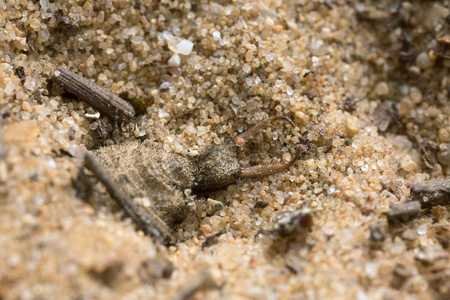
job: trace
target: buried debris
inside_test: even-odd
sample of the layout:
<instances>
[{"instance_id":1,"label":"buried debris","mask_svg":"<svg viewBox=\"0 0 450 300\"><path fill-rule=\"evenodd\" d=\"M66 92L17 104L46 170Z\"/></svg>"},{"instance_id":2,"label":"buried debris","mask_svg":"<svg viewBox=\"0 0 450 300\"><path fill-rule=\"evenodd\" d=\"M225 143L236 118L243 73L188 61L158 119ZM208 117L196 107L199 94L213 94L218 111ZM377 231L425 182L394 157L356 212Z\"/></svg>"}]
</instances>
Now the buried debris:
<instances>
[{"instance_id":1,"label":"buried debris","mask_svg":"<svg viewBox=\"0 0 450 300\"><path fill-rule=\"evenodd\" d=\"M405 221L419 213L421 209L429 209L436 206L443 205L450 205L450 179L443 180L433 181L422 183L410 184L412 201L391 205L390 210L386 214L390 220L401 220Z\"/></svg>"},{"instance_id":2,"label":"buried debris","mask_svg":"<svg viewBox=\"0 0 450 300\"><path fill-rule=\"evenodd\" d=\"M291 236L297 232L302 228L311 228L313 224L312 210L308 208L304 208L294 211L287 211L278 213L275 217L274 224L272 230L269 232L274 235L282 238Z\"/></svg>"},{"instance_id":3,"label":"buried debris","mask_svg":"<svg viewBox=\"0 0 450 300\"><path fill-rule=\"evenodd\" d=\"M421 205L419 201L408 201L410 202L406 202L397 204L392 204L390 209L386 214L390 220L399 220L406 221L410 218L418 214L421 208Z\"/></svg>"}]
</instances>

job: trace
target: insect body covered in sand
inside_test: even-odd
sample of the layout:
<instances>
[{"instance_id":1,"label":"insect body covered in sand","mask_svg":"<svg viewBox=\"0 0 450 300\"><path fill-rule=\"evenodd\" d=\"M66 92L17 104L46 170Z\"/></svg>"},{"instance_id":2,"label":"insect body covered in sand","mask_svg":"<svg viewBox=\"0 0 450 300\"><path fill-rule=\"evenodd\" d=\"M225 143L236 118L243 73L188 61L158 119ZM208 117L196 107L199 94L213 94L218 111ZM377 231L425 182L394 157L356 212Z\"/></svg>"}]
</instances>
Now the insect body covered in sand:
<instances>
[{"instance_id":1,"label":"insect body covered in sand","mask_svg":"<svg viewBox=\"0 0 450 300\"><path fill-rule=\"evenodd\" d=\"M263 129L278 121L286 121L295 128L294 124L290 119L280 116L275 116L261 122L233 139L229 139L219 145L213 145L206 147L198 157L194 158L179 154L166 152L159 148L135 140L116 145L108 146L98 149L92 155L89 151L84 154L85 165L98 179L106 188L111 196L140 229L162 241L173 241L177 239L174 235L177 225L183 222L188 217L190 210L188 206L191 198L186 195L185 190L197 193L220 189L232 184L240 177L260 177L277 173L289 168L304 152L301 144L296 153L289 163L285 164L267 165L244 168L239 162L238 157L239 148ZM136 115L134 108L121 98L87 79L60 66L55 71L51 80L98 110L112 121L123 123L130 122ZM80 179L85 178L81 169ZM142 205L138 205L139 200Z\"/></svg>"},{"instance_id":2,"label":"insect body covered in sand","mask_svg":"<svg viewBox=\"0 0 450 300\"><path fill-rule=\"evenodd\" d=\"M170 241L176 239L173 235L174 229L186 219L190 212L188 205L189 199L185 194L185 190L190 190L194 193L201 193L226 187L235 182L240 177L260 177L277 173L289 168L300 156L303 149L299 146L293 158L287 164L266 165L243 168L238 159L239 148L259 132L276 121L285 121L294 126L291 120L285 117L277 116L265 120L233 139L230 139L219 145L213 145L206 147L198 157L185 156L180 154L167 152L144 142L134 141L129 141L122 144L103 147L95 151L95 156L100 160L99 164L92 154L86 154L86 165L106 187L113 198L143 231L157 237L161 240ZM129 199L137 200L145 205L138 205Z\"/></svg>"}]
</instances>

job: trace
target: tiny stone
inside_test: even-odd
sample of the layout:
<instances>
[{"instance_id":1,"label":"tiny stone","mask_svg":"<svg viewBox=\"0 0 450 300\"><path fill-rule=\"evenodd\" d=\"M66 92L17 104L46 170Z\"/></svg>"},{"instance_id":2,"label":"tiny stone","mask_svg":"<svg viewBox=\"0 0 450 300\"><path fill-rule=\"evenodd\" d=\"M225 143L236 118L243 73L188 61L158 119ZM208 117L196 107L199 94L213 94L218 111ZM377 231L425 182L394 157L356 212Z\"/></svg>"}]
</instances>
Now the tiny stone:
<instances>
[{"instance_id":1,"label":"tiny stone","mask_svg":"<svg viewBox=\"0 0 450 300\"><path fill-rule=\"evenodd\" d=\"M251 68L248 64L244 64L242 69L245 73L249 73L251 72Z\"/></svg>"},{"instance_id":2,"label":"tiny stone","mask_svg":"<svg viewBox=\"0 0 450 300\"><path fill-rule=\"evenodd\" d=\"M427 233L428 226L427 224L423 224L421 225L417 228L417 232L419 235L423 235Z\"/></svg>"},{"instance_id":3,"label":"tiny stone","mask_svg":"<svg viewBox=\"0 0 450 300\"><path fill-rule=\"evenodd\" d=\"M416 58L416 64L422 69L428 69L433 67L434 65L434 61L430 59L427 53L426 52L422 52L418 54Z\"/></svg>"},{"instance_id":4,"label":"tiny stone","mask_svg":"<svg viewBox=\"0 0 450 300\"><path fill-rule=\"evenodd\" d=\"M421 102L422 98L422 94L421 90L416 87L411 87L410 90L410 96L413 103L417 104Z\"/></svg>"},{"instance_id":5,"label":"tiny stone","mask_svg":"<svg viewBox=\"0 0 450 300\"><path fill-rule=\"evenodd\" d=\"M293 95L293 89L289 86L286 88L286 92L288 96L289 94L289 96Z\"/></svg>"},{"instance_id":6,"label":"tiny stone","mask_svg":"<svg viewBox=\"0 0 450 300\"><path fill-rule=\"evenodd\" d=\"M149 199L147 198L143 198L142 201L142 206L146 207L150 207L151 204Z\"/></svg>"},{"instance_id":7,"label":"tiny stone","mask_svg":"<svg viewBox=\"0 0 450 300\"><path fill-rule=\"evenodd\" d=\"M53 110L57 108L59 104L58 101L56 101L53 99L48 102L48 106Z\"/></svg>"},{"instance_id":8,"label":"tiny stone","mask_svg":"<svg viewBox=\"0 0 450 300\"><path fill-rule=\"evenodd\" d=\"M130 43L137 44L141 44L143 40L143 37L139 36L132 36L130 40L132 42Z\"/></svg>"},{"instance_id":9,"label":"tiny stone","mask_svg":"<svg viewBox=\"0 0 450 300\"><path fill-rule=\"evenodd\" d=\"M194 44L191 41L187 40L182 40L181 42L177 44L177 49L181 55L187 55L191 54L193 47Z\"/></svg>"},{"instance_id":10,"label":"tiny stone","mask_svg":"<svg viewBox=\"0 0 450 300\"><path fill-rule=\"evenodd\" d=\"M378 83L375 89L375 93L379 96L385 96L389 94L389 87L387 83L385 82L382 82Z\"/></svg>"},{"instance_id":11,"label":"tiny stone","mask_svg":"<svg viewBox=\"0 0 450 300\"><path fill-rule=\"evenodd\" d=\"M174 36L168 31L163 31L162 34L163 38L168 41Z\"/></svg>"},{"instance_id":12,"label":"tiny stone","mask_svg":"<svg viewBox=\"0 0 450 300\"><path fill-rule=\"evenodd\" d=\"M180 66L181 60L180 61L180 56L177 54L173 54L175 55L172 55L168 62L168 66L172 67L176 67Z\"/></svg>"},{"instance_id":13,"label":"tiny stone","mask_svg":"<svg viewBox=\"0 0 450 300\"><path fill-rule=\"evenodd\" d=\"M31 19L30 18L29 24L34 30L38 30L40 28L40 24L41 25L39 20L37 19L33 19L35 18Z\"/></svg>"},{"instance_id":14,"label":"tiny stone","mask_svg":"<svg viewBox=\"0 0 450 300\"><path fill-rule=\"evenodd\" d=\"M256 201L255 206L257 208L264 208L268 206L269 204L267 200L263 197L261 198L260 198Z\"/></svg>"},{"instance_id":15,"label":"tiny stone","mask_svg":"<svg viewBox=\"0 0 450 300\"><path fill-rule=\"evenodd\" d=\"M359 127L358 126L358 121L355 117L351 117L347 119L346 126L347 131L350 137L354 136L358 131Z\"/></svg>"},{"instance_id":16,"label":"tiny stone","mask_svg":"<svg viewBox=\"0 0 450 300\"><path fill-rule=\"evenodd\" d=\"M219 41L221 39L221 35L220 32L216 31L214 31L212 35L214 40L217 41Z\"/></svg>"},{"instance_id":17,"label":"tiny stone","mask_svg":"<svg viewBox=\"0 0 450 300\"><path fill-rule=\"evenodd\" d=\"M218 226L220 223L222 218L219 216L213 216L210 218L210 222L212 226Z\"/></svg>"},{"instance_id":18,"label":"tiny stone","mask_svg":"<svg viewBox=\"0 0 450 300\"><path fill-rule=\"evenodd\" d=\"M401 236L402 238L402 239L406 240L413 241L415 240L417 236L416 232L409 228L407 229L403 232Z\"/></svg>"},{"instance_id":19,"label":"tiny stone","mask_svg":"<svg viewBox=\"0 0 450 300\"><path fill-rule=\"evenodd\" d=\"M401 163L400 163L402 168L406 171L410 172L415 170L417 168L417 164L413 161L409 155L406 156L402 158Z\"/></svg>"},{"instance_id":20,"label":"tiny stone","mask_svg":"<svg viewBox=\"0 0 450 300\"><path fill-rule=\"evenodd\" d=\"M268 53L265 57L266 61L270 62L273 61L274 57L275 57L274 53Z\"/></svg>"},{"instance_id":21,"label":"tiny stone","mask_svg":"<svg viewBox=\"0 0 450 300\"><path fill-rule=\"evenodd\" d=\"M107 76L105 74L101 73L100 73L98 77L98 80L101 81L106 82L107 80Z\"/></svg>"}]
</instances>

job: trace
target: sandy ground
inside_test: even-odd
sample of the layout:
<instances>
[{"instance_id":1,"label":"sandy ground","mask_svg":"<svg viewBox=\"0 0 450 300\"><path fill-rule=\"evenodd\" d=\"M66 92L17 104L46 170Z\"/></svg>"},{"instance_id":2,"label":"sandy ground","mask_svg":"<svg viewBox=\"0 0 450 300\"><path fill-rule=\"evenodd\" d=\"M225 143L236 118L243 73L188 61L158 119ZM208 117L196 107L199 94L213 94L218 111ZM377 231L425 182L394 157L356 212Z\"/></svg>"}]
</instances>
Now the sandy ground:
<instances>
[{"instance_id":1,"label":"sandy ground","mask_svg":"<svg viewBox=\"0 0 450 300\"><path fill-rule=\"evenodd\" d=\"M110 1L47 1L7 0L0 3L0 94L1 116L0 169L0 299L186 299L191 286L193 299L444 299L450 297L449 228L448 205L425 209L408 220L388 220L386 213L392 205L409 200L411 183L448 178L450 161L450 25L448 1L315 1ZM167 248L140 232L110 199L103 186L94 182L90 195L80 195L74 185L81 162L75 153L99 148L135 138L167 151L195 157L209 144L219 144L275 114L291 118L297 128L278 125L257 136L239 156L242 166L290 161L298 143L308 140L308 154L286 171L262 178L243 179L223 190L192 197L191 209L195 212L195 221L178 229L179 242ZM138 112L130 130L99 116L96 111L49 80L59 64L132 102ZM290 214L304 208L309 209L314 223L309 229L301 226L288 238L274 232L278 213ZM207 204L222 203L213 210ZM231 113L229 106L233 107L240 118Z\"/></svg>"}]
</instances>

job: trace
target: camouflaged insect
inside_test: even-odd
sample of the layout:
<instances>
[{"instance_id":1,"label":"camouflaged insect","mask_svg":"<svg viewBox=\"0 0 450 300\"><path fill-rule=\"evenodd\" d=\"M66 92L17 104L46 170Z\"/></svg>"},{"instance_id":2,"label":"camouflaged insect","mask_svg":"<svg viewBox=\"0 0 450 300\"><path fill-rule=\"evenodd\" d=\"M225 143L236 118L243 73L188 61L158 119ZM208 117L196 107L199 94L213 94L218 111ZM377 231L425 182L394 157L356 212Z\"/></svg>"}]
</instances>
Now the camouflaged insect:
<instances>
[{"instance_id":1,"label":"camouflaged insect","mask_svg":"<svg viewBox=\"0 0 450 300\"><path fill-rule=\"evenodd\" d=\"M179 154L166 152L159 148L135 140L116 145L106 146L95 151L94 155L88 152L84 154L85 165L105 186L111 196L142 231L156 237L161 241L172 241L179 239L174 235L178 225L189 219L191 212L188 206L190 199L183 191L189 190L195 193L200 193L225 187L235 182L240 177L260 177L277 173L289 168L301 156L303 148L299 145L297 152L290 162L286 164L269 165L244 168L239 162L238 157L239 148L263 129L278 121L285 121L295 127L294 123L290 119L280 116L276 116L265 120L233 139L229 139L220 145L212 145L205 148L200 156L194 158ZM62 86L67 90L98 110L112 120L118 122L127 122L135 118L135 110L131 105L119 97L78 74L60 66L55 69L51 80ZM139 200L148 205L138 205Z\"/></svg>"},{"instance_id":2,"label":"camouflaged insect","mask_svg":"<svg viewBox=\"0 0 450 300\"><path fill-rule=\"evenodd\" d=\"M257 166L244 168L240 164L238 158L239 148L259 132L276 121L283 120L294 126L291 120L280 116L276 116L263 121L234 139L230 139L222 144L209 146L197 157L192 157L179 154L166 152L159 148L137 141L128 141L122 144L103 147L93 152L100 162L98 165L92 155L87 155L87 165L106 186L113 199L117 201L138 226L148 233L156 236L166 241L172 241L177 239L174 234L178 225L183 223L192 213L188 206L190 198L185 195L184 190L190 190L194 193L201 193L226 187L235 182L240 177L259 177L278 173L290 167L300 156L302 152L299 145L296 154L289 163L284 164ZM112 180L121 189L123 201L116 199L119 192L108 188L108 183L100 178L110 174ZM132 202L128 199L140 200L145 199L148 207L143 207ZM97 173L100 168L104 168L100 177Z\"/></svg>"}]
</instances>

